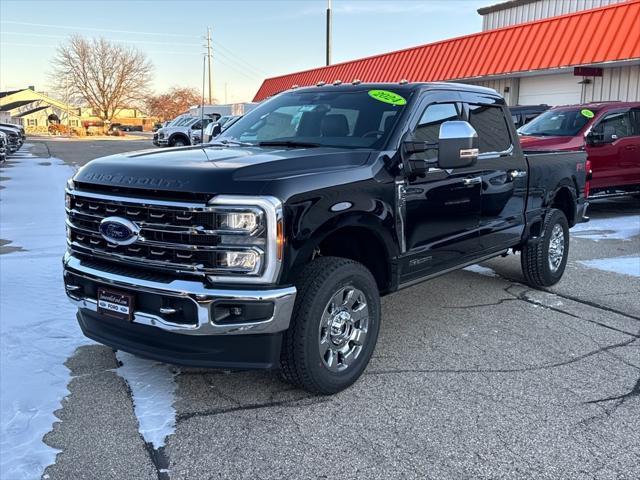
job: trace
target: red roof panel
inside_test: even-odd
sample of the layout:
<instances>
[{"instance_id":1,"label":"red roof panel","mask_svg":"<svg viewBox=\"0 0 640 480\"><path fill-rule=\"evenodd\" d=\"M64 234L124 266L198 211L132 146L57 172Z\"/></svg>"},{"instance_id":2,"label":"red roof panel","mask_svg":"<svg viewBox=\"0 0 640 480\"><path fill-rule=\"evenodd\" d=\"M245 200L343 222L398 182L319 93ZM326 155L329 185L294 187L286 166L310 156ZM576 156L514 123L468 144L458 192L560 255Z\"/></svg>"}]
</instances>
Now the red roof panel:
<instances>
[{"instance_id":1,"label":"red roof panel","mask_svg":"<svg viewBox=\"0 0 640 480\"><path fill-rule=\"evenodd\" d=\"M253 101L259 101L296 85L303 86L313 85L320 81L330 83L338 80L349 82L358 79L364 82L396 82L402 79L413 81L431 81L465 79L487 76L605 62L617 61L640 58L640 0L631 0L627 2L478 33L393 52L267 79L263 82Z\"/></svg>"}]
</instances>

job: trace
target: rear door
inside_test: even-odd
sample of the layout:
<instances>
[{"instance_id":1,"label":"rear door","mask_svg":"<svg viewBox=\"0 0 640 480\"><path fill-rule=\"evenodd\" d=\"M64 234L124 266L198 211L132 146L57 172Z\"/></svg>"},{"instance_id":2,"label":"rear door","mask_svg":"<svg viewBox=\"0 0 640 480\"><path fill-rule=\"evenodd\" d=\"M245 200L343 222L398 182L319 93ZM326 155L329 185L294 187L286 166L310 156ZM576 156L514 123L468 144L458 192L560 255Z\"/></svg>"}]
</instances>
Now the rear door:
<instances>
[{"instance_id":1,"label":"rear door","mask_svg":"<svg viewBox=\"0 0 640 480\"><path fill-rule=\"evenodd\" d=\"M527 193L527 183L528 168L525 157L518 146L516 132L510 121L510 116L502 101L494 97L471 93L463 93L465 115L469 122L477 131L479 142L479 156L475 166L481 178L479 226L480 241L482 250L487 253L516 245L520 241L525 223L524 215Z\"/></svg>"}]
</instances>

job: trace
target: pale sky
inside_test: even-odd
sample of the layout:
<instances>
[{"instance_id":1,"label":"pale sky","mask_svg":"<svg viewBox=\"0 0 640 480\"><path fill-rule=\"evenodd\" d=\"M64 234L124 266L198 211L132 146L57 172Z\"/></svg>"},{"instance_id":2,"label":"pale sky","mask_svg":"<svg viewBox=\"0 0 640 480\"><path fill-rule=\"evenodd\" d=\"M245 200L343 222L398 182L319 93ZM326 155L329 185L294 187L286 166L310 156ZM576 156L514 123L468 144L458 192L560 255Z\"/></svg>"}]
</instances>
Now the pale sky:
<instances>
[{"instance_id":1,"label":"pale sky","mask_svg":"<svg viewBox=\"0 0 640 480\"><path fill-rule=\"evenodd\" d=\"M325 65L325 20L326 0L221 0L217 1L139 0L79 0L75 1L35 0L0 0L0 91L35 85L37 91L50 91L50 61L58 44L74 33L90 37L102 37L136 47L146 53L154 65L154 90L160 92L172 86L187 86L201 89L204 46L207 25L213 28L214 66L214 94L221 102L250 101L264 78ZM333 0L333 63L340 62L481 31L481 19L476 10L480 7L499 2L488 0Z\"/></svg>"}]
</instances>

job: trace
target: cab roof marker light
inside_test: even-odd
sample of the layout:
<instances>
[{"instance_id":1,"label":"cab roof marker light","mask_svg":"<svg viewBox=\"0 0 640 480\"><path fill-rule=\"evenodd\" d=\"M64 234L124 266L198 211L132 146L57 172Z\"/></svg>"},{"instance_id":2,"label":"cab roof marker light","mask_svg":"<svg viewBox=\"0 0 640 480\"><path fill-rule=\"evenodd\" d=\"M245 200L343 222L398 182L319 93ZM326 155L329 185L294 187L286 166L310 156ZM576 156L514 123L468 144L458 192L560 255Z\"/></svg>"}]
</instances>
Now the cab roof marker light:
<instances>
[{"instance_id":1,"label":"cab roof marker light","mask_svg":"<svg viewBox=\"0 0 640 480\"><path fill-rule=\"evenodd\" d=\"M402 79L398 82L400 85L404 85L409 83L407 79Z\"/></svg>"},{"instance_id":2,"label":"cab roof marker light","mask_svg":"<svg viewBox=\"0 0 640 480\"><path fill-rule=\"evenodd\" d=\"M352 81L352 85L358 85L362 83L363 82L359 79L355 79Z\"/></svg>"},{"instance_id":3,"label":"cab roof marker light","mask_svg":"<svg viewBox=\"0 0 640 480\"><path fill-rule=\"evenodd\" d=\"M295 84L291 86L291 89L295 89L299 88L299 85L297 84Z\"/></svg>"},{"instance_id":4,"label":"cab roof marker light","mask_svg":"<svg viewBox=\"0 0 640 480\"><path fill-rule=\"evenodd\" d=\"M342 84L343 82L340 80L335 80L333 83L334 86L337 86Z\"/></svg>"},{"instance_id":5,"label":"cab roof marker light","mask_svg":"<svg viewBox=\"0 0 640 480\"><path fill-rule=\"evenodd\" d=\"M326 82L322 81L318 81L320 82L317 82L316 86L318 87L322 87L322 86L326 85Z\"/></svg>"}]
</instances>

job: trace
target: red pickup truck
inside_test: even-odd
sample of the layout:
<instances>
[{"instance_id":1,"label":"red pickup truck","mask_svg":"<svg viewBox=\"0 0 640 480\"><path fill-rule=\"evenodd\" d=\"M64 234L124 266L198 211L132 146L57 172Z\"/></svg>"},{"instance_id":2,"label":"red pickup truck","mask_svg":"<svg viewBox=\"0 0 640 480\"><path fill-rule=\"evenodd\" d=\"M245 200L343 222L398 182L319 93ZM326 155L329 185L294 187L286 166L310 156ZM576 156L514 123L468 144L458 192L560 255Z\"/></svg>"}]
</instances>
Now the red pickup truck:
<instances>
[{"instance_id":1,"label":"red pickup truck","mask_svg":"<svg viewBox=\"0 0 640 480\"><path fill-rule=\"evenodd\" d=\"M559 106L548 110L518 130L523 150L552 150L557 151L586 150L588 162L593 173L590 185L590 196L594 197L633 193L640 193L640 102L603 102L579 105Z\"/></svg>"}]
</instances>

